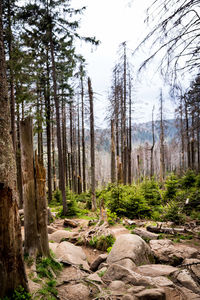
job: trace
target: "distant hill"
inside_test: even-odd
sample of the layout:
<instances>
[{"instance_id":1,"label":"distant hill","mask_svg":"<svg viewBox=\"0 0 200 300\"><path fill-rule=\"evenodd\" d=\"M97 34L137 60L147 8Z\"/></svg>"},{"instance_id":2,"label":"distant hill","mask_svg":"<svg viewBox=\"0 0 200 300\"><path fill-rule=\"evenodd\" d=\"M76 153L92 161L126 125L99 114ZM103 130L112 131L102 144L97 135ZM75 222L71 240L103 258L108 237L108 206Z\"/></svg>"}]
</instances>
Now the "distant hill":
<instances>
[{"instance_id":1,"label":"distant hill","mask_svg":"<svg viewBox=\"0 0 200 300\"><path fill-rule=\"evenodd\" d=\"M140 123L138 124L134 123L132 127L132 142L133 146L135 146L143 144L147 142L151 144L152 142L152 124L151 122L148 122L144 123ZM97 129L95 130L96 140L96 147L98 151L104 150L105 151L110 151L110 129ZM178 133L175 122L177 122L173 119L169 119L171 120L166 120L164 121L165 141L169 142L174 138L176 137ZM160 128L160 123L159 121L155 121L155 141L159 140L160 131L159 126ZM89 131L87 131L87 139L89 142Z\"/></svg>"}]
</instances>

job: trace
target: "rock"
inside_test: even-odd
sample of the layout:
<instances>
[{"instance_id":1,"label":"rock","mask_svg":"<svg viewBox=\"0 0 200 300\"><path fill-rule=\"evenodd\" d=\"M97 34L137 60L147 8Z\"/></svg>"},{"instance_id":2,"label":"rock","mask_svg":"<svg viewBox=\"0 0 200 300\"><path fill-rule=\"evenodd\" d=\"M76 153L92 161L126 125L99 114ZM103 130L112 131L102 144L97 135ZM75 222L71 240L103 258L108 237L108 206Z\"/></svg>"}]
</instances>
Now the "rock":
<instances>
[{"instance_id":1,"label":"rock","mask_svg":"<svg viewBox=\"0 0 200 300\"><path fill-rule=\"evenodd\" d=\"M126 296L125 294L122 298L122 300L133 300L137 299L133 296L128 294Z\"/></svg>"},{"instance_id":2,"label":"rock","mask_svg":"<svg viewBox=\"0 0 200 300\"><path fill-rule=\"evenodd\" d=\"M66 227L70 227L75 228L79 226L79 222L75 220L71 219L65 219L63 223L64 226Z\"/></svg>"},{"instance_id":3,"label":"rock","mask_svg":"<svg viewBox=\"0 0 200 300\"><path fill-rule=\"evenodd\" d=\"M135 294L140 292L144 290L146 288L143 286L134 286L130 288L126 291L130 294Z\"/></svg>"},{"instance_id":4,"label":"rock","mask_svg":"<svg viewBox=\"0 0 200 300\"><path fill-rule=\"evenodd\" d=\"M98 283L102 284L103 283L99 275L98 276L98 272L91 274L87 277L88 280L97 282Z\"/></svg>"},{"instance_id":5,"label":"rock","mask_svg":"<svg viewBox=\"0 0 200 300\"><path fill-rule=\"evenodd\" d=\"M181 294L183 297L181 300L183 299L186 300L184 299L189 300L200 300L200 295L195 293L188 289L184 287L180 287L182 288L179 288L179 290Z\"/></svg>"},{"instance_id":6,"label":"rock","mask_svg":"<svg viewBox=\"0 0 200 300\"><path fill-rule=\"evenodd\" d=\"M123 291L125 290L125 286L126 286L124 282L123 281L115 280L113 281L109 284L108 288L113 291L119 291L117 290Z\"/></svg>"},{"instance_id":7,"label":"rock","mask_svg":"<svg viewBox=\"0 0 200 300\"><path fill-rule=\"evenodd\" d=\"M158 287L171 286L173 285L172 281L164 277L160 276L157 277L143 276L135 272L125 268L117 264L112 264L102 278L103 281L108 283L114 280L119 280L130 284L144 286L154 286Z\"/></svg>"},{"instance_id":8,"label":"rock","mask_svg":"<svg viewBox=\"0 0 200 300\"><path fill-rule=\"evenodd\" d=\"M77 284L73 284L63 285L57 288L58 292L59 299L62 300L89 300L90 298L90 292L89 287L83 284L84 283L79 283Z\"/></svg>"},{"instance_id":9,"label":"rock","mask_svg":"<svg viewBox=\"0 0 200 300\"><path fill-rule=\"evenodd\" d=\"M28 279L28 283L29 289L32 294L35 293L40 289L41 289L41 285L38 283L31 281L33 280Z\"/></svg>"},{"instance_id":10,"label":"rock","mask_svg":"<svg viewBox=\"0 0 200 300\"><path fill-rule=\"evenodd\" d=\"M183 261L183 265L192 264L189 267L197 278L200 278L200 260L198 259L186 259Z\"/></svg>"},{"instance_id":11,"label":"rock","mask_svg":"<svg viewBox=\"0 0 200 300\"><path fill-rule=\"evenodd\" d=\"M57 231L58 230L53 227L53 226L49 226L47 227L48 231L48 234L51 234Z\"/></svg>"},{"instance_id":12,"label":"rock","mask_svg":"<svg viewBox=\"0 0 200 300\"><path fill-rule=\"evenodd\" d=\"M165 262L169 263L173 265L177 265L181 263L185 258L196 258L198 255L198 250L194 248L187 246L188 245L174 244L171 240L165 239L161 240L151 240L149 244L152 251L156 258L161 262Z\"/></svg>"},{"instance_id":13,"label":"rock","mask_svg":"<svg viewBox=\"0 0 200 300\"><path fill-rule=\"evenodd\" d=\"M24 209L19 209L18 211L20 216L24 215Z\"/></svg>"},{"instance_id":14,"label":"rock","mask_svg":"<svg viewBox=\"0 0 200 300\"><path fill-rule=\"evenodd\" d=\"M56 230L58 231L53 232L55 233L49 234L49 241L53 241L59 243L64 240L69 240L71 237L72 239L75 234L72 232L71 232L64 230Z\"/></svg>"},{"instance_id":15,"label":"rock","mask_svg":"<svg viewBox=\"0 0 200 300\"><path fill-rule=\"evenodd\" d=\"M103 269L101 268L106 268L106 269L110 266L106 263L101 263L98 268L98 270Z\"/></svg>"},{"instance_id":16,"label":"rock","mask_svg":"<svg viewBox=\"0 0 200 300\"><path fill-rule=\"evenodd\" d=\"M54 243L50 242L49 243L49 247L53 252L55 254L56 249L59 244L60 243L52 242Z\"/></svg>"},{"instance_id":17,"label":"rock","mask_svg":"<svg viewBox=\"0 0 200 300\"><path fill-rule=\"evenodd\" d=\"M99 265L105 261L106 261L106 260L108 256L108 254L101 254L91 263L90 268L92 271L96 271L98 269Z\"/></svg>"},{"instance_id":18,"label":"rock","mask_svg":"<svg viewBox=\"0 0 200 300\"><path fill-rule=\"evenodd\" d=\"M173 273L179 269L168 265L154 264L150 264L152 265L146 265L140 266L135 269L135 272L137 272L142 275L154 277L159 276L168 276L172 274Z\"/></svg>"},{"instance_id":19,"label":"rock","mask_svg":"<svg viewBox=\"0 0 200 300\"><path fill-rule=\"evenodd\" d=\"M200 293L200 285L197 284L194 280L190 274L189 270L184 269L184 270L179 271L174 274L174 278L182 285L188 289L189 289L195 293Z\"/></svg>"},{"instance_id":20,"label":"rock","mask_svg":"<svg viewBox=\"0 0 200 300\"><path fill-rule=\"evenodd\" d=\"M68 267L64 267L60 273L58 274L57 279L58 285L60 285L64 282L77 281L82 279L87 276L88 276L88 274L82 271L76 267L72 266L66 266Z\"/></svg>"},{"instance_id":21,"label":"rock","mask_svg":"<svg viewBox=\"0 0 200 300\"><path fill-rule=\"evenodd\" d=\"M89 265L88 265L86 256L84 252L81 247L73 245L74 244L65 241L58 244L58 245L55 250L55 254L56 258L60 260L62 262L67 264L79 266L81 268L88 271L89 269Z\"/></svg>"},{"instance_id":22,"label":"rock","mask_svg":"<svg viewBox=\"0 0 200 300\"><path fill-rule=\"evenodd\" d=\"M107 259L107 263L110 264L115 263L121 260L129 258L130 259L137 265L143 264L145 263L149 263L149 259L151 256L151 251L149 247L145 241L140 237L136 235L130 234L125 234L120 236L119 236L113 246L109 254Z\"/></svg>"},{"instance_id":23,"label":"rock","mask_svg":"<svg viewBox=\"0 0 200 300\"><path fill-rule=\"evenodd\" d=\"M166 295L164 290L159 288L160 289L147 289L140 292L135 295L136 297L136 299L141 300L166 300Z\"/></svg>"},{"instance_id":24,"label":"rock","mask_svg":"<svg viewBox=\"0 0 200 300\"><path fill-rule=\"evenodd\" d=\"M155 240L158 239L159 235L159 234L154 233L150 232L143 228L137 228L133 229L133 232L137 235L138 235L143 238L151 240Z\"/></svg>"},{"instance_id":25,"label":"rock","mask_svg":"<svg viewBox=\"0 0 200 300\"><path fill-rule=\"evenodd\" d=\"M134 271L136 269L136 265L135 264L131 259L127 258L126 258L124 259L123 259L117 262L116 263L126 268Z\"/></svg>"}]
</instances>

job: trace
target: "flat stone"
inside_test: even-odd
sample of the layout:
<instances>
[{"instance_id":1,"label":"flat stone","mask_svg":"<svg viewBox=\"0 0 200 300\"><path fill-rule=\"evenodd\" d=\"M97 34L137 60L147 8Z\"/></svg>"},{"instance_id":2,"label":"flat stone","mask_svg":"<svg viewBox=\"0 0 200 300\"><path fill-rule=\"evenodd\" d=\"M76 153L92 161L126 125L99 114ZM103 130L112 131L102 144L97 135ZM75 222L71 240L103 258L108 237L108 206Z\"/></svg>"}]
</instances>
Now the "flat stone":
<instances>
[{"instance_id":1,"label":"flat stone","mask_svg":"<svg viewBox=\"0 0 200 300\"><path fill-rule=\"evenodd\" d=\"M144 290L146 288L143 286L134 286L130 288L126 291L131 294L135 294L140 292Z\"/></svg>"},{"instance_id":2,"label":"flat stone","mask_svg":"<svg viewBox=\"0 0 200 300\"><path fill-rule=\"evenodd\" d=\"M112 264L102 278L103 282L110 282L115 280L119 280L130 284L144 286L153 286L158 287L173 286L173 283L168 278L160 276L155 277L145 276L139 274L129 269L127 269L117 264Z\"/></svg>"},{"instance_id":3,"label":"flat stone","mask_svg":"<svg viewBox=\"0 0 200 300\"><path fill-rule=\"evenodd\" d=\"M140 292L135 295L136 297L136 299L141 300L166 300L166 295L164 290L159 288L160 289L147 289Z\"/></svg>"},{"instance_id":4,"label":"flat stone","mask_svg":"<svg viewBox=\"0 0 200 300\"><path fill-rule=\"evenodd\" d=\"M128 258L124 258L126 259L123 259L119 261L115 262L118 264L126 268L134 271L136 269L136 265L135 264L131 259Z\"/></svg>"},{"instance_id":5,"label":"flat stone","mask_svg":"<svg viewBox=\"0 0 200 300\"><path fill-rule=\"evenodd\" d=\"M48 234L51 234L57 231L57 229L52 226L48 226L47 229L48 230Z\"/></svg>"},{"instance_id":6,"label":"flat stone","mask_svg":"<svg viewBox=\"0 0 200 300\"><path fill-rule=\"evenodd\" d=\"M48 235L49 241L53 241L59 243L64 240L66 240L64 239L68 240L73 237L74 233L64 230L57 230L53 233Z\"/></svg>"},{"instance_id":7,"label":"flat stone","mask_svg":"<svg viewBox=\"0 0 200 300\"><path fill-rule=\"evenodd\" d=\"M169 265L155 264L149 264L151 265L146 265L140 266L136 268L135 272L137 272L142 275L154 277L159 276L169 276L173 273L179 269Z\"/></svg>"},{"instance_id":8,"label":"flat stone","mask_svg":"<svg viewBox=\"0 0 200 300\"><path fill-rule=\"evenodd\" d=\"M73 245L74 244L65 241L63 242L62 242L57 246L55 250L55 254L56 258L60 260L61 262L66 263L71 265L75 265L86 270L89 270L89 265L88 265L86 256L84 252L81 247Z\"/></svg>"},{"instance_id":9,"label":"flat stone","mask_svg":"<svg viewBox=\"0 0 200 300\"><path fill-rule=\"evenodd\" d=\"M198 259L186 259L183 261L183 265L186 264L186 265L189 264L194 264L189 267L198 279L199 277L200 279L200 260ZM199 263L197 264L195 266L195 263Z\"/></svg>"},{"instance_id":10,"label":"flat stone","mask_svg":"<svg viewBox=\"0 0 200 300\"><path fill-rule=\"evenodd\" d=\"M132 295L126 294L128 295L124 295L122 298L122 300L135 300L136 298Z\"/></svg>"}]
</instances>

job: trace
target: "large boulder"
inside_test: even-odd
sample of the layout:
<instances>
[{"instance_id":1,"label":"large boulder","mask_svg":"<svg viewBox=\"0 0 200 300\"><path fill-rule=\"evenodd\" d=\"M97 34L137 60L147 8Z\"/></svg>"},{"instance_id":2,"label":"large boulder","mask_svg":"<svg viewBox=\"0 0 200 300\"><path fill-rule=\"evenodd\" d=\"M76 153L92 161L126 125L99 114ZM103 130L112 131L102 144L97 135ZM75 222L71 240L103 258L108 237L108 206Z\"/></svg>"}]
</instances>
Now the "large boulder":
<instances>
[{"instance_id":1,"label":"large boulder","mask_svg":"<svg viewBox=\"0 0 200 300\"><path fill-rule=\"evenodd\" d=\"M88 270L89 272L89 265L88 265L86 256L84 252L81 247L73 245L72 243L64 241L57 245L56 249L55 250L55 255L57 259L62 262L70 265L74 265L79 267L84 270Z\"/></svg>"},{"instance_id":2,"label":"large boulder","mask_svg":"<svg viewBox=\"0 0 200 300\"><path fill-rule=\"evenodd\" d=\"M129 234L125 234L120 236L119 236L113 246L111 251L108 256L107 261L108 264L111 264L116 263L122 260L127 258L131 260L137 265L149 263L152 255L151 251L149 247L145 241L140 237L137 235Z\"/></svg>"},{"instance_id":3,"label":"large boulder","mask_svg":"<svg viewBox=\"0 0 200 300\"><path fill-rule=\"evenodd\" d=\"M152 251L155 257L161 262L168 263L173 265L177 265L181 263L185 258L197 258L199 254L198 250L192 247L186 246L188 245L174 244L171 240L165 239L161 240L151 240L149 244Z\"/></svg>"},{"instance_id":4,"label":"large boulder","mask_svg":"<svg viewBox=\"0 0 200 300\"><path fill-rule=\"evenodd\" d=\"M91 299L90 296L90 290L88 286L82 283L76 283L78 284L73 284L63 285L57 288L58 291L58 295L60 300L87 300Z\"/></svg>"},{"instance_id":5,"label":"large boulder","mask_svg":"<svg viewBox=\"0 0 200 300\"><path fill-rule=\"evenodd\" d=\"M160 276L155 277L145 276L139 274L129 269L123 267L117 264L112 264L102 278L104 282L108 283L115 280L119 280L129 284L144 286L149 286L162 287L173 286L173 283L167 278Z\"/></svg>"}]
</instances>

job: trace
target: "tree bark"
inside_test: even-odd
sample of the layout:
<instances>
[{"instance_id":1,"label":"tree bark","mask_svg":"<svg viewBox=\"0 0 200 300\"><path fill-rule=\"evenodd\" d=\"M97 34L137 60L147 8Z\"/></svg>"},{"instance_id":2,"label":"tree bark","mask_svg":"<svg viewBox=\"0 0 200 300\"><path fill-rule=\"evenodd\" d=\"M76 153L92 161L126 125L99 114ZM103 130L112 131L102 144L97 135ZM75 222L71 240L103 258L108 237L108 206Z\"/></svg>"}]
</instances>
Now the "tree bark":
<instances>
[{"instance_id":1,"label":"tree bark","mask_svg":"<svg viewBox=\"0 0 200 300\"><path fill-rule=\"evenodd\" d=\"M36 257L38 253L39 242L38 241L37 215L36 210L35 180L34 171L34 165L33 142L33 129L32 120L30 116L23 121L21 121L21 125L20 129L21 135L21 145L22 159L23 181L24 208L24 217L25 239L25 247L24 252L30 256Z\"/></svg>"},{"instance_id":2,"label":"tree bark","mask_svg":"<svg viewBox=\"0 0 200 300\"><path fill-rule=\"evenodd\" d=\"M46 171L43 165L43 161L42 160L40 161L38 155L37 157L37 153L35 153L35 168L36 198L37 222L37 225L40 243L39 248L39 254L42 256L46 256L46 257L50 256L48 237L47 227L48 221L47 202L46 195Z\"/></svg>"},{"instance_id":3,"label":"tree bark","mask_svg":"<svg viewBox=\"0 0 200 300\"><path fill-rule=\"evenodd\" d=\"M93 92L90 78L88 78L88 87L90 106L90 140L91 146L90 144L91 166L91 184L92 202L92 210L96 210L97 208L96 204L95 187L95 146L94 127L94 121L93 102Z\"/></svg>"},{"instance_id":4,"label":"tree bark","mask_svg":"<svg viewBox=\"0 0 200 300\"><path fill-rule=\"evenodd\" d=\"M16 173L16 165L11 134L10 133L11 129L10 124L10 113L7 86L4 50L3 37L2 14L2 1L0 1L0 200L0 217L1 215L0 229L0 298L11 295L15 289L21 286L27 291L28 287L23 260L21 230L17 201L17 193L16 184L17 180Z\"/></svg>"},{"instance_id":5,"label":"tree bark","mask_svg":"<svg viewBox=\"0 0 200 300\"><path fill-rule=\"evenodd\" d=\"M51 55L52 67L53 87L53 94L55 105L56 111L56 115L57 135L57 141L58 155L59 175L59 184L61 188L62 197L63 211L63 215L66 215L67 211L67 206L65 189L64 168L62 159L63 159L62 147L61 138L60 118L60 112L59 101L57 93L57 85L56 72L55 61L54 48L52 32L52 25L51 23L51 28L49 33L50 37L50 45Z\"/></svg>"},{"instance_id":6,"label":"tree bark","mask_svg":"<svg viewBox=\"0 0 200 300\"><path fill-rule=\"evenodd\" d=\"M114 120L111 120L111 182L114 183L116 182L116 165L115 144L115 139L114 124Z\"/></svg>"},{"instance_id":7,"label":"tree bark","mask_svg":"<svg viewBox=\"0 0 200 300\"><path fill-rule=\"evenodd\" d=\"M83 191L86 192L86 173L85 166L86 162L85 149L85 135L84 118L84 91L83 82L83 78L81 75L81 103L82 109L81 107L82 120L81 118L82 124L82 166L83 180L82 178L83 184Z\"/></svg>"}]
</instances>

